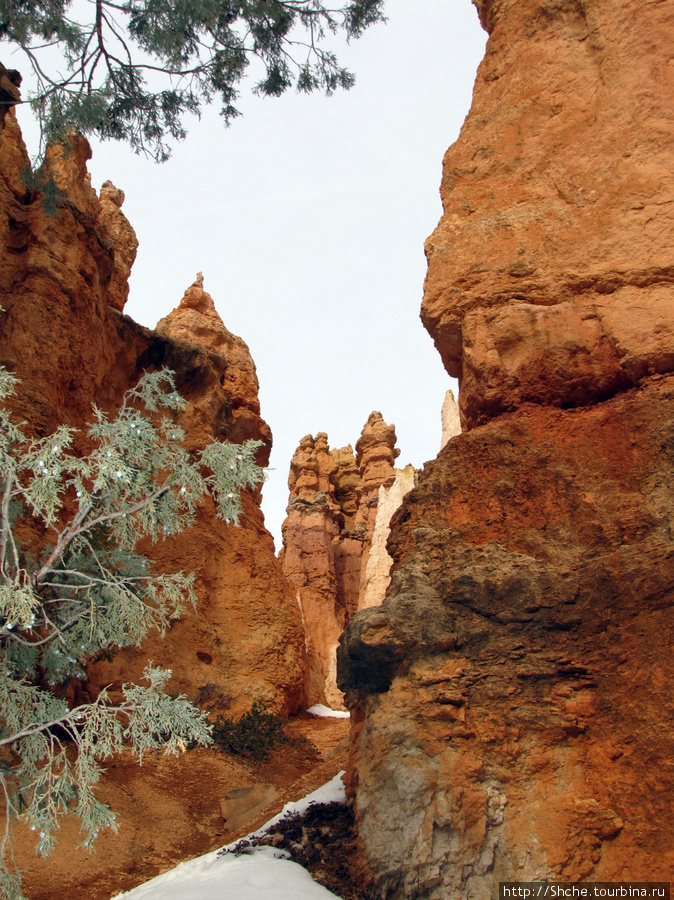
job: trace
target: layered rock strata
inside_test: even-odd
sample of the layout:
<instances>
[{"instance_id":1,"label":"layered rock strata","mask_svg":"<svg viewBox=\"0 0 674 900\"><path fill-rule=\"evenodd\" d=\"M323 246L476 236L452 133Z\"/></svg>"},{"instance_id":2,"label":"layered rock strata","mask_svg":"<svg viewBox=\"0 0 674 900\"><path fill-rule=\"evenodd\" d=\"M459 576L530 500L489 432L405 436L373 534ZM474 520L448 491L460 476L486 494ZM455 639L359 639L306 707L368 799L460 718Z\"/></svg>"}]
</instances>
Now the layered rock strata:
<instances>
[{"instance_id":1,"label":"layered rock strata","mask_svg":"<svg viewBox=\"0 0 674 900\"><path fill-rule=\"evenodd\" d=\"M85 168L91 151L86 141L73 135L70 154L53 147L48 158L61 195L53 216L44 211L39 193L27 188L20 177L29 162L13 112L6 115L0 137L0 302L6 311L0 315L0 362L21 379L14 409L36 435L47 434L61 422L81 427L92 418L91 403L111 412L145 369L167 366L175 370L178 390L190 403L180 418L188 448L199 448L212 439L261 439L258 463L267 464L272 434L260 416L255 368L245 343L226 330L198 279L187 292L180 306L153 333L121 313L128 291L127 279L138 242L121 209L123 194L108 182L97 197ZM163 641L152 635L139 650L127 650L90 668L87 690L93 695L103 685L111 684L113 697L122 682L139 677L148 658L173 670L169 691L186 694L206 708L239 712L257 698L281 713L297 709L303 695L304 643L299 610L275 557L272 539L265 528L257 494L243 494L244 513L240 529L219 521L206 503L195 525L180 536L146 549L160 570L196 572L199 608L187 611Z\"/></svg>"},{"instance_id":2,"label":"layered rock strata","mask_svg":"<svg viewBox=\"0 0 674 900\"><path fill-rule=\"evenodd\" d=\"M283 526L283 548L280 555L284 573L295 592L303 614L307 651L307 698L309 703L324 703L342 709L342 695L336 686L336 650L340 635L349 619L364 605L381 601L390 563L385 550L385 539L391 514L415 480L412 466L400 472L393 466L398 453L394 426L386 425L379 412L372 412L357 443L355 455L351 446L330 450L326 433L303 437L291 461L289 480L290 497L287 517Z\"/></svg>"},{"instance_id":3,"label":"layered rock strata","mask_svg":"<svg viewBox=\"0 0 674 900\"><path fill-rule=\"evenodd\" d=\"M340 685L347 693L353 724L349 779L360 835L360 864L382 898L489 898L507 880L669 881L674 867L670 809L674 800L674 698L674 553L671 475L674 458L674 290L672 286L674 109L674 12L668 3L614 0L477 0L480 17L491 36L477 78L472 108L458 141L445 156L442 189L444 216L427 245L429 265L422 315L450 374L459 376L463 433L453 438L424 471L394 517L388 547L394 559L391 587L382 606L361 612L349 623L340 652Z\"/></svg>"}]
</instances>

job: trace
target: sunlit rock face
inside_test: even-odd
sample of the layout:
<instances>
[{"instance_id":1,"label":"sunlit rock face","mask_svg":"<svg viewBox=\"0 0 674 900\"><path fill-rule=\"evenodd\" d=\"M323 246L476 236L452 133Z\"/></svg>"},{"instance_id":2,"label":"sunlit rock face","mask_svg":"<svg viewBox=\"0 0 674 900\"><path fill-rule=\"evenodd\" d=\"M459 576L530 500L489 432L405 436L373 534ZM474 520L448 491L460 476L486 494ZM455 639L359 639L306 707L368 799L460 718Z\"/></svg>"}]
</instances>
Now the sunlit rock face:
<instances>
[{"instance_id":1,"label":"sunlit rock face","mask_svg":"<svg viewBox=\"0 0 674 900\"><path fill-rule=\"evenodd\" d=\"M37 435L48 433L60 423L82 426L92 418L91 403L111 412L144 370L167 366L175 370L178 390L190 404L180 418L188 448L198 449L214 438L237 441L252 438L262 442L257 461L267 464L272 434L260 416L255 368L245 343L226 330L199 278L187 292L180 306L152 332L121 313L128 293L127 279L137 248L136 238L121 209L124 194L108 182L97 196L85 167L91 152L86 140L73 136L69 155L54 147L48 152L56 183L63 192L54 215L47 215L37 194L27 189L20 176L29 162L13 112L8 112L0 136L0 301L6 312L0 314L0 362L21 379L15 409ZM120 651L113 660L91 666L85 691L94 694L102 685L111 685L113 698L123 682L139 678L148 659L173 670L169 691L185 694L206 708L236 714L258 698L280 713L297 709L303 699L304 645L300 612L282 573L259 507L259 493L245 493L241 528L220 522L208 504L200 511L197 523L183 534L146 549L160 570L196 572L198 610L188 610L163 641L152 635L139 650Z\"/></svg>"},{"instance_id":2,"label":"sunlit rock face","mask_svg":"<svg viewBox=\"0 0 674 900\"><path fill-rule=\"evenodd\" d=\"M374 605L383 599L391 561L386 553L385 544L390 516L414 481L414 468L397 471L393 465L400 452L396 447L395 428L384 421L380 412L372 412L356 444L356 452L349 446L330 450L326 433L303 437L291 461L289 478L290 500L283 528L283 547L280 557L285 575L294 589L302 611L307 647L307 698L309 703L324 703L338 709L343 708L343 695L336 685L336 651L340 635L349 619L364 605Z\"/></svg>"},{"instance_id":3,"label":"sunlit rock face","mask_svg":"<svg viewBox=\"0 0 674 900\"><path fill-rule=\"evenodd\" d=\"M403 498L416 485L417 473L413 466L409 465L403 469L396 471L395 479L388 489L382 484L379 489L376 514L369 552L364 570L364 587L359 606L363 608L378 606L383 602L390 582L390 570L393 562L387 550L387 543L390 532L390 522L393 515L400 506Z\"/></svg>"},{"instance_id":4,"label":"sunlit rock face","mask_svg":"<svg viewBox=\"0 0 674 900\"><path fill-rule=\"evenodd\" d=\"M459 377L462 431L425 468L393 518L388 548L395 562L385 603L354 616L341 642L338 683L346 692L353 719L349 789L356 805L363 872L386 898L492 898L503 880L669 880L674 867L670 812L674 798L674 661L674 553L671 475L674 458L673 118L674 114L674 11L670 4L625 0L479 0L479 13L490 36L467 121L444 160L442 221L427 243L429 265L422 315L450 374Z\"/></svg>"},{"instance_id":5,"label":"sunlit rock face","mask_svg":"<svg viewBox=\"0 0 674 900\"><path fill-rule=\"evenodd\" d=\"M447 390L441 410L441 423L442 427L441 444L441 449L456 435L461 433L460 412L452 390Z\"/></svg>"},{"instance_id":6,"label":"sunlit rock face","mask_svg":"<svg viewBox=\"0 0 674 900\"><path fill-rule=\"evenodd\" d=\"M564 407L595 403L639 383L643 376L671 371L674 349L671 310L673 204L670 172L673 166L674 88L669 60L671 17L669 4L617 0L487 1L477 4L491 38L476 83L472 110L459 139L445 156L441 191L445 213L426 245L429 266L421 315L450 373L461 379L461 409L470 425L529 402Z\"/></svg>"}]
</instances>

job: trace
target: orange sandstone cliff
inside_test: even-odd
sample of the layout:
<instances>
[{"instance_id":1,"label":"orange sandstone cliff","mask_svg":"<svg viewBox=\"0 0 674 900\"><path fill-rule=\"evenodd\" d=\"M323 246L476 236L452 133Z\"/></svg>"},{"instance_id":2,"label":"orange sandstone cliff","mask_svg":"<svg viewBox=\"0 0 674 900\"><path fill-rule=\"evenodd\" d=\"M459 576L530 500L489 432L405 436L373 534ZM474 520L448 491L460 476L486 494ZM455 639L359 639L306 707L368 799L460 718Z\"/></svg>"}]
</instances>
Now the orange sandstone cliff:
<instances>
[{"instance_id":1,"label":"orange sandstone cliff","mask_svg":"<svg viewBox=\"0 0 674 900\"><path fill-rule=\"evenodd\" d=\"M91 152L86 140L74 138L73 152L65 158L57 147L49 152L56 180L63 193L54 216L47 215L36 193L26 188L19 176L29 162L13 112L6 113L0 134L0 301L6 312L0 314L0 363L20 377L16 411L36 434L46 434L61 422L81 427L90 420L92 403L111 411L144 370L166 366L175 369L178 389L190 404L180 418L188 447L203 447L210 439L260 439L259 464L267 464L272 435L260 415L255 368L245 343L225 328L199 278L187 291L180 305L151 332L121 313L129 290L127 280L137 247L136 236L121 210L124 194L109 183L96 196L85 166ZM201 511L197 523L177 539L169 539L147 550L160 569L192 571L197 575L198 609L188 610L163 639L152 635L139 650L126 650L89 668L89 693L111 683L114 695L122 681L139 678L148 658L173 670L169 691L185 694L205 708L237 713L259 699L278 712L295 711L301 702L304 676L304 641L300 615L293 592L287 586L259 507L259 494L244 493L242 527L221 523L207 504ZM12 82L3 73L0 88L11 96Z\"/></svg>"},{"instance_id":2,"label":"orange sandstone cliff","mask_svg":"<svg viewBox=\"0 0 674 900\"><path fill-rule=\"evenodd\" d=\"M674 454L674 9L671 3L642 0L475 0L483 25L490 33L469 116L443 163L443 219L427 243L428 269L422 315L449 373L459 377L463 432L449 441L396 512L388 546L396 562L384 605L359 613L348 626L340 651L339 678L353 716L349 790L355 799L361 866L383 898L491 898L504 880L670 880L674 867L671 808L674 804L674 500L671 489Z\"/></svg>"}]
</instances>

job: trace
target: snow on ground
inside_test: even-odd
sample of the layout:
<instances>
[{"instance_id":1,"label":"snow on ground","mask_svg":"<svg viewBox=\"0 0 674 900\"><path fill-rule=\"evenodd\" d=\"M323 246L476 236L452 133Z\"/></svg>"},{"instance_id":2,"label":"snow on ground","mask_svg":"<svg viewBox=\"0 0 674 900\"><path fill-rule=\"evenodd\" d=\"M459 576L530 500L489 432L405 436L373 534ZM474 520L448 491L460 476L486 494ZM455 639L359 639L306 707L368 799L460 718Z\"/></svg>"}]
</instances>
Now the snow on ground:
<instances>
[{"instance_id":1,"label":"snow on ground","mask_svg":"<svg viewBox=\"0 0 674 900\"><path fill-rule=\"evenodd\" d=\"M322 704L317 704L307 709L307 712L313 715L323 717L349 718L351 714L347 711L334 710Z\"/></svg>"},{"instance_id":2,"label":"snow on ground","mask_svg":"<svg viewBox=\"0 0 674 900\"><path fill-rule=\"evenodd\" d=\"M232 854L218 856L219 851L214 851L203 856L180 864L175 868L127 892L117 895L118 900L125 897L129 900L222 900L230 897L239 900L328 900L337 896L314 881L305 869L292 861L282 858L281 852L269 847L259 847L248 855L236 856ZM299 801L286 804L282 811L254 834L258 835L277 822L288 812L303 813L311 803L344 802L345 796L341 771L335 778Z\"/></svg>"}]
</instances>

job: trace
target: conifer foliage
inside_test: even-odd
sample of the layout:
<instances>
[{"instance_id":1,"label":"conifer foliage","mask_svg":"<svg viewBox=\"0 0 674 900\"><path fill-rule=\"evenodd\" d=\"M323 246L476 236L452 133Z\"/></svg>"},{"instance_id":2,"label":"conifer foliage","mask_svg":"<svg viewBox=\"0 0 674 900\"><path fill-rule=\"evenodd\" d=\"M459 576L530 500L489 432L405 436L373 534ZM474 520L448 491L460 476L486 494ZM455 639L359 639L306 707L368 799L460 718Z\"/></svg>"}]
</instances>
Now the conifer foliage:
<instances>
[{"instance_id":1,"label":"conifer foliage","mask_svg":"<svg viewBox=\"0 0 674 900\"><path fill-rule=\"evenodd\" d=\"M88 428L89 454L82 456L74 451L75 430L62 425L48 437L28 440L6 407L17 380L0 368L0 786L7 812L4 836L0 833L0 897L21 898L20 879L11 864L10 828L15 817L26 819L36 834L38 851L46 855L52 848L59 815L73 810L81 819L85 845L90 845L102 827L115 827L114 813L97 800L93 789L99 777L101 762L128 745L140 758L150 748L163 747L172 752L190 742L208 744L211 732L203 714L183 697L171 698L163 689L171 673L148 664L143 685L124 684L122 702L114 706L104 690L95 701L70 707L59 688L69 679L84 676L86 661L117 648L139 644L151 628L164 632L188 603L196 603L193 575L154 573L151 561L137 551L138 540L178 533L192 522L197 507L207 493L214 497L219 517L237 524L241 509L239 490L257 485L263 476L253 457L260 442L237 445L213 442L197 455L187 452L174 414L185 405L168 370L144 374L112 418L94 406L94 421Z\"/></svg>"},{"instance_id":2,"label":"conifer foliage","mask_svg":"<svg viewBox=\"0 0 674 900\"><path fill-rule=\"evenodd\" d=\"M198 114L202 106L217 98L226 124L237 116L238 87L253 59L258 61L254 91L262 95L278 96L294 85L301 91L324 90L328 95L338 88L350 88L355 78L324 44L329 33L344 32L348 38L359 37L368 26L382 19L384 0L353 0L334 6L315 0L89 0L0 0L0 37L21 48L35 84L29 98L41 121L45 141L61 140L72 125L82 133L125 141L161 161L168 156L170 140L185 137L183 120L186 113Z\"/></svg>"}]
</instances>

